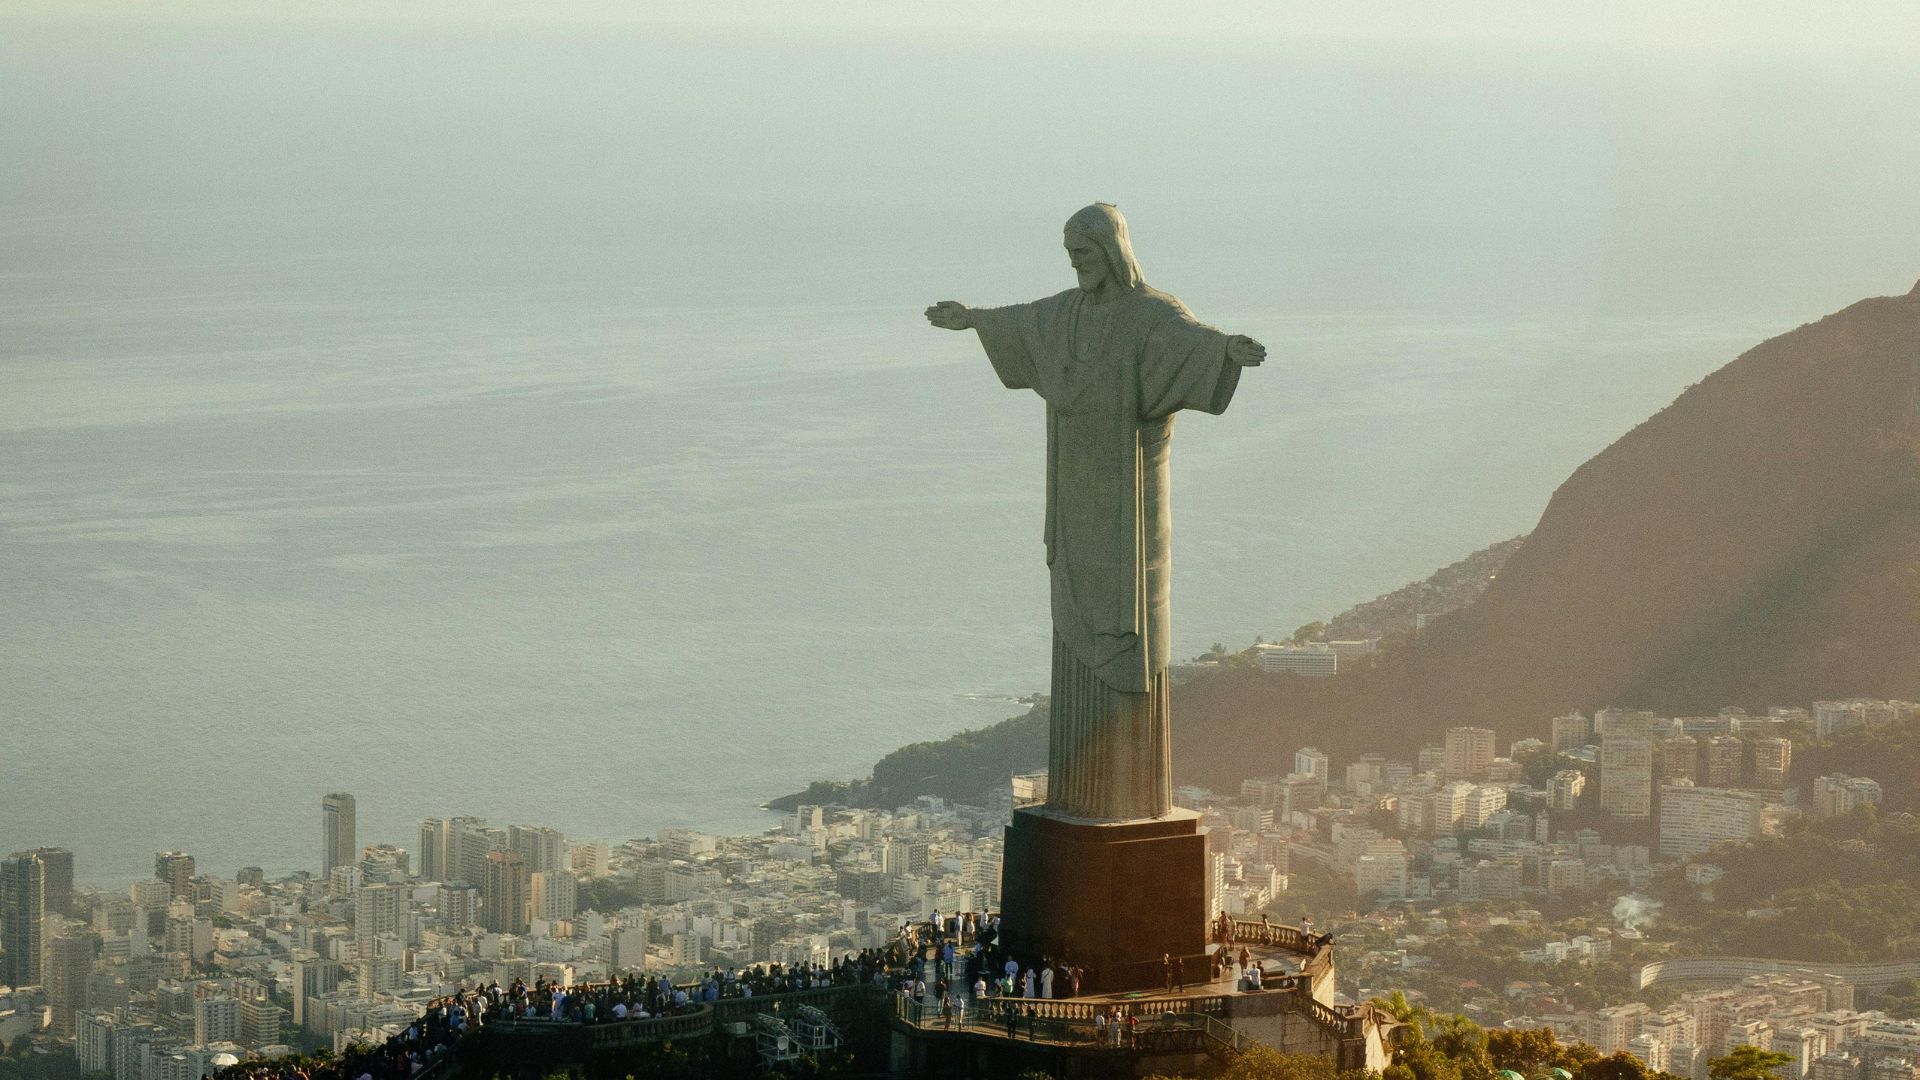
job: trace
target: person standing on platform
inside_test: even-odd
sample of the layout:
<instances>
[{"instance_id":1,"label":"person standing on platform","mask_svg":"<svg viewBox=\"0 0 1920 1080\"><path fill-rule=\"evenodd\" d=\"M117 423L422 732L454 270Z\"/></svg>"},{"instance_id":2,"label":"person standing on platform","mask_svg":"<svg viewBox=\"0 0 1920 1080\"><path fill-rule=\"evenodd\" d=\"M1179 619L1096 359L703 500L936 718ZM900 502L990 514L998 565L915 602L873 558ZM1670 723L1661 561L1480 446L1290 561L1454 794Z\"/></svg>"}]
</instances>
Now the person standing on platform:
<instances>
[{"instance_id":1,"label":"person standing on platform","mask_svg":"<svg viewBox=\"0 0 1920 1080\"><path fill-rule=\"evenodd\" d=\"M1044 963L1039 973L1039 997L1050 999L1053 997L1054 970L1051 963Z\"/></svg>"},{"instance_id":2,"label":"person standing on platform","mask_svg":"<svg viewBox=\"0 0 1920 1080\"><path fill-rule=\"evenodd\" d=\"M1163 958L1163 964L1165 979L1165 989L1169 994L1174 990L1175 976L1174 963L1170 953L1164 953Z\"/></svg>"}]
</instances>

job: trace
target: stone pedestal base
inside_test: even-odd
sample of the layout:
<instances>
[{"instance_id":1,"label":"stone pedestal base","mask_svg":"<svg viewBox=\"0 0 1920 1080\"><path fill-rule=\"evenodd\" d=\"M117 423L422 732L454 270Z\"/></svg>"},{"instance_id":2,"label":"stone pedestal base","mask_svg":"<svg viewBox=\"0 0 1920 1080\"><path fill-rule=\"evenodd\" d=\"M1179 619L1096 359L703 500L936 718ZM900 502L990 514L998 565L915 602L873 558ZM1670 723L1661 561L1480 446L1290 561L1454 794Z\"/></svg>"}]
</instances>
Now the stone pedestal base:
<instances>
[{"instance_id":1,"label":"stone pedestal base","mask_svg":"<svg viewBox=\"0 0 1920 1080\"><path fill-rule=\"evenodd\" d=\"M1164 954L1182 959L1187 986L1207 981L1206 953L1205 844L1195 812L1176 809L1165 817L1109 823L1091 822L1049 815L1041 807L1017 810L1005 836L1002 877L1002 938L1024 964L1046 958L1086 969L1081 994L1156 989L1165 986Z\"/></svg>"}]
</instances>

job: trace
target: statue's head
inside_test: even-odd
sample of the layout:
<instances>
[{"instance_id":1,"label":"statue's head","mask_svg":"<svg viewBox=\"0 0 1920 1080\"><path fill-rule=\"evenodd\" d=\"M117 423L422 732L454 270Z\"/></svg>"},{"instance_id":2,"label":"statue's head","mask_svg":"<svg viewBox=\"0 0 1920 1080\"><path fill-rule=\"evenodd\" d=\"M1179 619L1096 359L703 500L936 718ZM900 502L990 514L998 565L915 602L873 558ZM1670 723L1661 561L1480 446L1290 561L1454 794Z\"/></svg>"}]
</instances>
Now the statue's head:
<instances>
[{"instance_id":1,"label":"statue's head","mask_svg":"<svg viewBox=\"0 0 1920 1080\"><path fill-rule=\"evenodd\" d=\"M1095 203L1075 213L1066 224L1064 231L1064 245L1078 276L1080 289L1091 294L1110 281L1117 289L1130 290L1143 286L1144 278L1130 245L1126 221L1114 205L1106 203Z\"/></svg>"}]
</instances>

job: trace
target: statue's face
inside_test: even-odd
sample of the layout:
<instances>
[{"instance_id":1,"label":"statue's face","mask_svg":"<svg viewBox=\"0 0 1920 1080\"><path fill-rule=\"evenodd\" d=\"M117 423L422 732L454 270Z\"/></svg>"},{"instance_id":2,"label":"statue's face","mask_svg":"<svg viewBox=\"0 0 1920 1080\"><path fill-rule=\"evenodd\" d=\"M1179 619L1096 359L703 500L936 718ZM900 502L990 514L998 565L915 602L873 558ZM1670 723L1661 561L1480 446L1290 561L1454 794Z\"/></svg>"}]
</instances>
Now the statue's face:
<instances>
[{"instance_id":1,"label":"statue's face","mask_svg":"<svg viewBox=\"0 0 1920 1080\"><path fill-rule=\"evenodd\" d=\"M1067 233L1064 245L1070 261L1077 274L1079 287L1085 292L1092 293L1099 289L1107 280L1110 274L1104 252L1092 240L1074 233Z\"/></svg>"}]
</instances>

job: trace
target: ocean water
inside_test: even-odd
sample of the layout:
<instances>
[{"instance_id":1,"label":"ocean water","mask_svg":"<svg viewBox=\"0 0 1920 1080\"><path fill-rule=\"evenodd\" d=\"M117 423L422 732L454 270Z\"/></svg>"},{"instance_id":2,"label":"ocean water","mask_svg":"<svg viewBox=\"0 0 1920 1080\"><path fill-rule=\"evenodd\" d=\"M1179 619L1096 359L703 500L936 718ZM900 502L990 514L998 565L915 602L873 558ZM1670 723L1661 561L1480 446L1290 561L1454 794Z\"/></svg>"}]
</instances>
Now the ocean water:
<instances>
[{"instance_id":1,"label":"ocean water","mask_svg":"<svg viewBox=\"0 0 1920 1080\"><path fill-rule=\"evenodd\" d=\"M769 823L757 804L822 777L854 777L890 748L1005 719L1047 676L1040 402L998 386L972 338L927 328L919 311L935 299L1013 303L1069 286L1058 223L1093 196L1120 201L1150 279L1217 325L1263 339L1271 352L1223 417L1183 417L1174 444L1175 653L1283 634L1529 527L1568 471L1744 347L1863 296L1906 289L1918 212L1876 168L1810 186L1819 154L1853 147L1887 168L1920 164L1920 140L1890 103L1840 110L1867 77L1910 92L1911 75L1798 66L1791 111L1767 62L1725 61L1705 88L1694 70L1588 54L1231 51L1200 60L1182 48L1141 46L1128 81L1090 105L1030 47L475 28L23 20L1 36L0 276L0 848L72 846L81 880L118 883L147 874L153 851L182 847L212 871L317 867L321 793L356 793L361 841L411 844L418 818L466 813L617 840L677 825L741 831Z\"/></svg>"}]
</instances>

